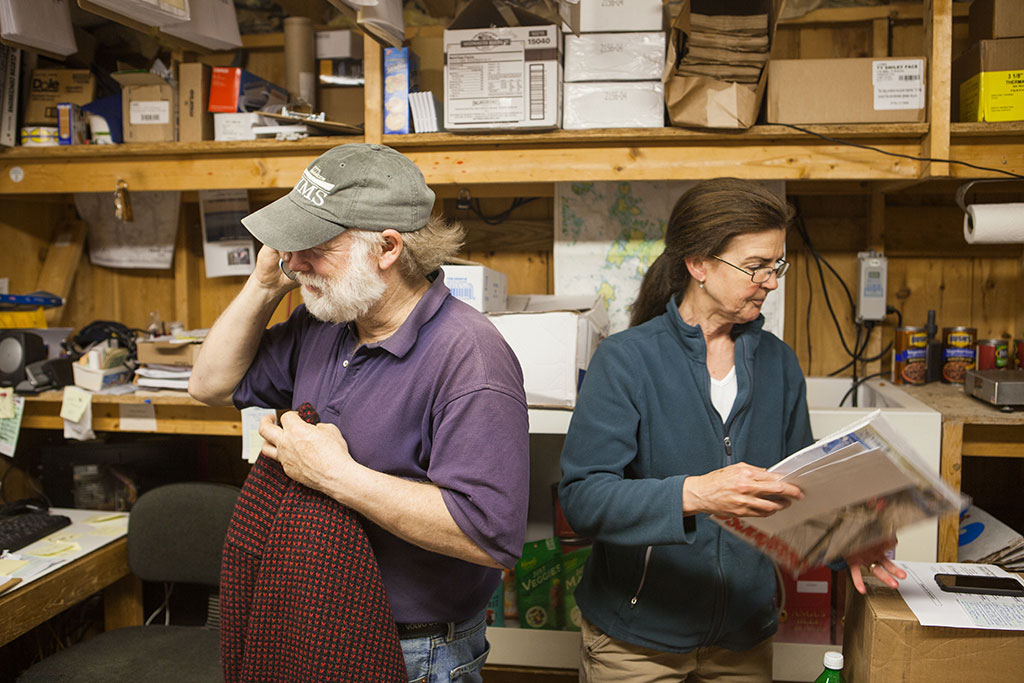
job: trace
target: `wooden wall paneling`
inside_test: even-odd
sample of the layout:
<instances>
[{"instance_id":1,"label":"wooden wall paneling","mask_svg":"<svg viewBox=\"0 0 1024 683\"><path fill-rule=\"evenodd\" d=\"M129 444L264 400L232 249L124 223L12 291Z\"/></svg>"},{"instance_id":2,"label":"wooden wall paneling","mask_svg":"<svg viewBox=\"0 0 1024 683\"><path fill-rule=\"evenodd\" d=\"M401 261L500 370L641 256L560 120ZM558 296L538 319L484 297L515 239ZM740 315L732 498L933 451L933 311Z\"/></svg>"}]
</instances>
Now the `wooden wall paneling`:
<instances>
[{"instance_id":1,"label":"wooden wall paneling","mask_svg":"<svg viewBox=\"0 0 1024 683\"><path fill-rule=\"evenodd\" d=\"M463 254L464 258L479 262L507 275L508 294L554 294L554 287L551 252L539 251L534 252L500 251L478 252L468 251Z\"/></svg>"},{"instance_id":2,"label":"wooden wall paneling","mask_svg":"<svg viewBox=\"0 0 1024 683\"><path fill-rule=\"evenodd\" d=\"M979 338L1002 338L1013 339L1016 329L1016 320L1021 304L1020 298L1016 295L1019 290L1020 259L1007 258L982 258L973 260L974 268L970 291L971 295L971 325L977 328Z\"/></svg>"},{"instance_id":3,"label":"wooden wall paneling","mask_svg":"<svg viewBox=\"0 0 1024 683\"><path fill-rule=\"evenodd\" d=\"M66 300L71 290L81 259L87 227L83 221L76 219L64 221L56 228L37 282L35 289L56 294ZM60 326L67 315L67 305L46 310L45 316L48 326Z\"/></svg>"},{"instance_id":4,"label":"wooden wall paneling","mask_svg":"<svg viewBox=\"0 0 1024 683\"><path fill-rule=\"evenodd\" d=\"M194 255L193 245L201 239L201 228L199 224L198 204L191 202L182 202L179 214L179 227L175 245L174 264L174 286L175 298L172 319L182 323L186 330L201 328L199 305L200 298L199 269L199 260Z\"/></svg>"},{"instance_id":5,"label":"wooden wall paneling","mask_svg":"<svg viewBox=\"0 0 1024 683\"><path fill-rule=\"evenodd\" d=\"M936 310L936 324L940 328L952 326L972 324L972 281L974 265L970 259L904 257L889 259L889 281L890 303L901 311L904 325L924 326L928 310Z\"/></svg>"},{"instance_id":6,"label":"wooden wall paneling","mask_svg":"<svg viewBox=\"0 0 1024 683\"><path fill-rule=\"evenodd\" d=\"M0 277L8 277L10 293L26 293L34 291L48 250L53 229L61 208L56 204L29 200L13 199L4 201L0 213L0 232L3 236L4 247L0 252Z\"/></svg>"},{"instance_id":7,"label":"wooden wall paneling","mask_svg":"<svg viewBox=\"0 0 1024 683\"><path fill-rule=\"evenodd\" d=\"M374 40L368 37L363 41L364 51L364 95L365 99L364 120L364 138L367 143L382 143L383 133L383 51L380 45Z\"/></svg>"},{"instance_id":8,"label":"wooden wall paneling","mask_svg":"<svg viewBox=\"0 0 1024 683\"><path fill-rule=\"evenodd\" d=\"M889 18L877 18L872 21L872 47L871 56L877 58L889 56L892 33L892 26Z\"/></svg>"}]
</instances>

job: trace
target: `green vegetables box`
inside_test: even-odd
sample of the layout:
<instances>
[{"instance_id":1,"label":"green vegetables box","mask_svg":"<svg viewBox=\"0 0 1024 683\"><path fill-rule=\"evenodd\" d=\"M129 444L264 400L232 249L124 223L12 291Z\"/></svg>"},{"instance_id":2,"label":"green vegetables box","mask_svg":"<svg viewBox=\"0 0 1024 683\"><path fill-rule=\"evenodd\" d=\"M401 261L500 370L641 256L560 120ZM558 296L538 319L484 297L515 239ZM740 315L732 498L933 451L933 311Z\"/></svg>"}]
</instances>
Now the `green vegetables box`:
<instances>
[{"instance_id":1,"label":"green vegetables box","mask_svg":"<svg viewBox=\"0 0 1024 683\"><path fill-rule=\"evenodd\" d=\"M576 603L574 592L580 582L587 559L591 552L591 546L587 547L562 555L562 578L563 594L562 598L563 612L563 630L580 631L581 618L579 609Z\"/></svg>"},{"instance_id":2,"label":"green vegetables box","mask_svg":"<svg viewBox=\"0 0 1024 683\"><path fill-rule=\"evenodd\" d=\"M520 624L521 628L538 629L559 629L562 621L562 578L562 555L558 539L551 538L524 544L522 556L514 569L517 585L517 598Z\"/></svg>"}]
</instances>

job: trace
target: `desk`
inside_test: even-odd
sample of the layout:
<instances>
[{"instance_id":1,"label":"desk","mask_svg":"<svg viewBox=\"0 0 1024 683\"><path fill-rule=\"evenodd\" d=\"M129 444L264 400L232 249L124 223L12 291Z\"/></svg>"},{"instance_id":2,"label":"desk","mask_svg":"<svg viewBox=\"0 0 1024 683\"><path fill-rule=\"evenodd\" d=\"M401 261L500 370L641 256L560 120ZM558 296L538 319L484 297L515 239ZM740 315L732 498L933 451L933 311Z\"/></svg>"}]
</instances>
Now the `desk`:
<instances>
[{"instance_id":1,"label":"desk","mask_svg":"<svg viewBox=\"0 0 1024 683\"><path fill-rule=\"evenodd\" d=\"M942 478L959 492L961 485L963 456L1024 457L1024 411L1006 413L984 402L964 394L961 385L931 383L919 386L900 386L907 393L942 414L942 432L940 470ZM944 562L957 562L959 521L956 515L948 515L940 518L938 532L938 560Z\"/></svg>"},{"instance_id":2,"label":"desk","mask_svg":"<svg viewBox=\"0 0 1024 683\"><path fill-rule=\"evenodd\" d=\"M141 583L131 572L128 565L127 542L123 527L118 533L96 533L96 525L90 525L87 520L111 512L54 508L53 513L68 515L73 524L16 552L27 559L40 549L47 540L75 535L80 547L78 551L64 558L62 562L24 579L22 583L0 597L0 646L7 643L78 602L99 591L104 591L104 618L106 630L143 623Z\"/></svg>"}]
</instances>

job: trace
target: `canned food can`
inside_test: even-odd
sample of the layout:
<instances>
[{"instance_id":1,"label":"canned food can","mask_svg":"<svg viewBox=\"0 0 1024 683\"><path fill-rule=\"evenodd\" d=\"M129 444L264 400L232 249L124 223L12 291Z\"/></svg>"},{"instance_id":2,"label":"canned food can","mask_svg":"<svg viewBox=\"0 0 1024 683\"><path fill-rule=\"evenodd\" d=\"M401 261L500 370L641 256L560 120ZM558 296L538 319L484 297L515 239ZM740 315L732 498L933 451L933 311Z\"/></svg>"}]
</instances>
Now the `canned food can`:
<instances>
[{"instance_id":1,"label":"canned food can","mask_svg":"<svg viewBox=\"0 0 1024 683\"><path fill-rule=\"evenodd\" d=\"M1013 343L1014 348L1015 364L1016 369L1024 369L1024 339L1015 339Z\"/></svg>"},{"instance_id":2,"label":"canned food can","mask_svg":"<svg viewBox=\"0 0 1024 683\"><path fill-rule=\"evenodd\" d=\"M896 328L893 349L892 378L893 384L924 384L926 380L927 335L923 327L916 327L908 326Z\"/></svg>"},{"instance_id":3,"label":"canned food can","mask_svg":"<svg viewBox=\"0 0 1024 683\"><path fill-rule=\"evenodd\" d=\"M975 328L963 326L943 328L943 354L942 381L948 383L963 383L967 371L975 367L976 338L977 333Z\"/></svg>"},{"instance_id":4,"label":"canned food can","mask_svg":"<svg viewBox=\"0 0 1024 683\"><path fill-rule=\"evenodd\" d=\"M1005 369L1008 364L1009 349L1007 340L994 338L990 339L979 340L977 344L976 361L977 370Z\"/></svg>"}]
</instances>

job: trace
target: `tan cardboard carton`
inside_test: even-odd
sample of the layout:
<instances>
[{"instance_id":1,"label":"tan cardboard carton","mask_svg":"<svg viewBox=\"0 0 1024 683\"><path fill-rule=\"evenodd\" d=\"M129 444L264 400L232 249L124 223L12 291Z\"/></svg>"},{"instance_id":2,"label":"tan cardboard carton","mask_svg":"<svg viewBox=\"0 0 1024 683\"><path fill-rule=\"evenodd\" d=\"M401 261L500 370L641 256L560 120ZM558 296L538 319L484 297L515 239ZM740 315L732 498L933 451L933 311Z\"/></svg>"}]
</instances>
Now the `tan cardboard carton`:
<instances>
[{"instance_id":1,"label":"tan cardboard carton","mask_svg":"<svg viewBox=\"0 0 1024 683\"><path fill-rule=\"evenodd\" d=\"M859 683L892 683L896 681L961 681L1016 680L1024 669L1024 632L980 629L967 629L921 626L898 592L873 579L868 579L868 595L862 596L854 590L848 591L844 632L844 675L847 681Z\"/></svg>"},{"instance_id":2,"label":"tan cardboard carton","mask_svg":"<svg viewBox=\"0 0 1024 683\"><path fill-rule=\"evenodd\" d=\"M1024 38L1006 38L1001 40L981 40L953 61L952 70L951 117L958 121L1015 121L1024 120Z\"/></svg>"},{"instance_id":3,"label":"tan cardboard carton","mask_svg":"<svg viewBox=\"0 0 1024 683\"><path fill-rule=\"evenodd\" d=\"M25 125L44 126L56 126L58 121L57 104L65 102L83 106L95 100L95 78L88 69L34 69L31 74L28 96L23 117Z\"/></svg>"},{"instance_id":4,"label":"tan cardboard carton","mask_svg":"<svg viewBox=\"0 0 1024 683\"><path fill-rule=\"evenodd\" d=\"M112 77L122 85L122 121L124 143L174 141L176 124L176 99L173 86L158 75L149 72L130 71L113 73Z\"/></svg>"},{"instance_id":5,"label":"tan cardboard carton","mask_svg":"<svg viewBox=\"0 0 1024 683\"><path fill-rule=\"evenodd\" d=\"M925 59L921 58L850 58L836 59L772 60L768 65L767 103L766 122L798 124L921 122L926 120Z\"/></svg>"},{"instance_id":6,"label":"tan cardboard carton","mask_svg":"<svg viewBox=\"0 0 1024 683\"><path fill-rule=\"evenodd\" d=\"M164 341L139 341L136 346L138 361L142 364L155 364L170 365L193 366L201 345L197 343L172 343Z\"/></svg>"},{"instance_id":7,"label":"tan cardboard carton","mask_svg":"<svg viewBox=\"0 0 1024 683\"><path fill-rule=\"evenodd\" d=\"M1024 37L1024 4L1019 0L972 0L969 9L969 36L972 43L980 40L1019 37Z\"/></svg>"},{"instance_id":8,"label":"tan cardboard carton","mask_svg":"<svg viewBox=\"0 0 1024 683\"><path fill-rule=\"evenodd\" d=\"M179 126L178 141L191 141L213 140L213 116L208 109L211 68L206 64L196 62L179 64L178 85L178 116Z\"/></svg>"}]
</instances>

